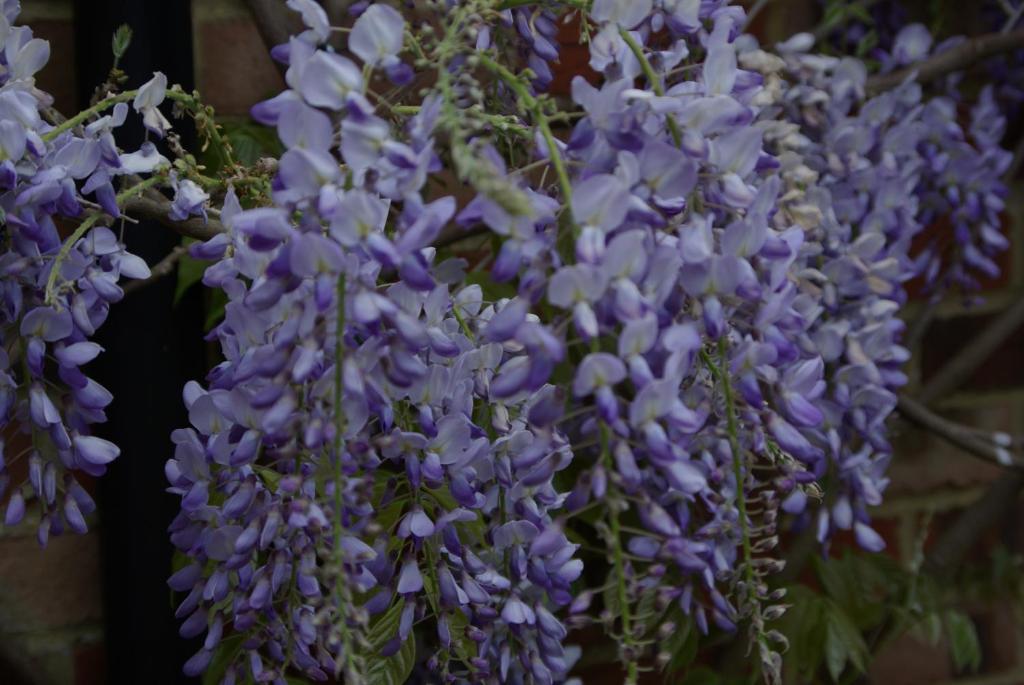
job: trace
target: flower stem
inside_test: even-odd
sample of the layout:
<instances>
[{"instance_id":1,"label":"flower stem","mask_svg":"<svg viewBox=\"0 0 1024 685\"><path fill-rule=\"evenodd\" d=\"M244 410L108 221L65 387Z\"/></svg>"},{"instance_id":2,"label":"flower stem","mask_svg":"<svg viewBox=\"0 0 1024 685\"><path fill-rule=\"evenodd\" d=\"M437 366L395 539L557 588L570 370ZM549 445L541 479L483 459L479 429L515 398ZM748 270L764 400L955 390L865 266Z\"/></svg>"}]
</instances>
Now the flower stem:
<instances>
[{"instance_id":1,"label":"flower stem","mask_svg":"<svg viewBox=\"0 0 1024 685\"><path fill-rule=\"evenodd\" d=\"M130 101L137 95L138 90L130 90L104 99L87 109L80 112L42 135L43 142L50 142L66 131L70 130L117 104Z\"/></svg>"},{"instance_id":2,"label":"flower stem","mask_svg":"<svg viewBox=\"0 0 1024 685\"><path fill-rule=\"evenodd\" d=\"M61 267L68 257L75 244L98 222L107 216L102 212L97 212L86 218L63 244L55 259L48 277L45 292L45 303L49 305L56 305L56 286ZM121 207L127 200L140 194L164 180L162 176L155 175L123 191L116 196L116 204Z\"/></svg>"},{"instance_id":3,"label":"flower stem","mask_svg":"<svg viewBox=\"0 0 1024 685\"><path fill-rule=\"evenodd\" d=\"M339 607L339 617L338 624L342 639L346 678L356 676L352 638L344 611L350 598L347 584L343 581L344 569L344 554L341 544L343 529L342 517L343 511L343 486L345 478L342 465L342 450L343 436L346 426L346 418L342 408L343 392L344 335L346 315L345 299L347 290L346 277L344 273L338 277L337 292L337 318L335 336L334 403L335 434L334 439L335 469L334 492L335 516L333 524L334 544L338 560L338 570L336 579Z\"/></svg>"},{"instance_id":4,"label":"flower stem","mask_svg":"<svg viewBox=\"0 0 1024 685\"><path fill-rule=\"evenodd\" d=\"M195 96L176 89L168 89L165 95L166 99L180 103L196 117L199 130L218 150L226 166L233 166L234 162L230 147L221 136L210 111ZM139 91L136 89L113 95L80 112L41 136L45 143L55 139L63 133L84 123L115 105L133 100Z\"/></svg>"},{"instance_id":5,"label":"flower stem","mask_svg":"<svg viewBox=\"0 0 1024 685\"><path fill-rule=\"evenodd\" d=\"M521 103L533 116L545 142L551 162L556 174L566 207L571 215L571 207L572 189L567 170L546 116L538 99L530 93L529 89L523 80L485 54L478 54L481 64L497 76L511 88L519 98Z\"/></svg>"},{"instance_id":6,"label":"flower stem","mask_svg":"<svg viewBox=\"0 0 1024 685\"><path fill-rule=\"evenodd\" d=\"M620 28L620 34L637 59L645 76L657 96L665 96L664 87L660 78L654 70L645 53L642 46L626 28ZM681 146L681 132L677 123L670 113L666 113L666 122L674 142L677 147Z\"/></svg>"},{"instance_id":7,"label":"flower stem","mask_svg":"<svg viewBox=\"0 0 1024 685\"><path fill-rule=\"evenodd\" d=\"M747 592L754 593L755 582L752 561L751 535L747 512L745 493L745 473L743 467L742 451L739 442L735 403L735 399L728 373L728 363L726 342L724 337L719 340L718 351L722 366L718 366L707 352L702 350L701 355L704 362L721 387L726 406L727 434L733 459L732 463L736 489L735 498L742 538L742 548L745 578L749 586Z\"/></svg>"},{"instance_id":8,"label":"flower stem","mask_svg":"<svg viewBox=\"0 0 1024 685\"><path fill-rule=\"evenodd\" d=\"M610 541L615 573L616 592L620 611L623 644L626 650L627 685L635 685L638 679L638 664L632 646L633 641L631 613L627 595L624 556L621 543L621 527L619 519L618 501L613 498L608 509L608 515L611 537ZM610 433L608 426L602 422L600 426L601 458L605 467L609 472L614 468L609 445Z\"/></svg>"}]
</instances>

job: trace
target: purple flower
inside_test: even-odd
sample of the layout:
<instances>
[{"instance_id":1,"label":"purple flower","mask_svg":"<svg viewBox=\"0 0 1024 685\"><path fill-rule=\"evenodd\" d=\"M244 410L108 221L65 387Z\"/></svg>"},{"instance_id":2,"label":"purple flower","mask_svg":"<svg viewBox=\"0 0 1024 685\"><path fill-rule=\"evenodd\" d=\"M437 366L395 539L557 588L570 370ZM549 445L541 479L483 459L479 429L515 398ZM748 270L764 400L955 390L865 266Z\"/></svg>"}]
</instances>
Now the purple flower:
<instances>
[{"instance_id":1,"label":"purple flower","mask_svg":"<svg viewBox=\"0 0 1024 685\"><path fill-rule=\"evenodd\" d=\"M590 11L592 17L599 22L611 22L630 30L649 16L653 6L652 0L595 0Z\"/></svg>"},{"instance_id":2,"label":"purple flower","mask_svg":"<svg viewBox=\"0 0 1024 685\"><path fill-rule=\"evenodd\" d=\"M409 559L403 563L396 591L400 594L407 594L416 593L422 590L423 586L423 579L417 564L415 560Z\"/></svg>"},{"instance_id":3,"label":"purple flower","mask_svg":"<svg viewBox=\"0 0 1024 685\"><path fill-rule=\"evenodd\" d=\"M404 38L405 22L401 14L393 8L385 4L375 3L368 7L355 22L349 37L348 47L354 53L367 65L388 64L401 51Z\"/></svg>"},{"instance_id":4,"label":"purple flower","mask_svg":"<svg viewBox=\"0 0 1024 685\"><path fill-rule=\"evenodd\" d=\"M619 358L607 353L592 353L583 359L576 373L573 385L573 392L575 396L580 397L586 396L594 392L598 387L613 386L626 378L626 367Z\"/></svg>"},{"instance_id":5,"label":"purple flower","mask_svg":"<svg viewBox=\"0 0 1024 685\"><path fill-rule=\"evenodd\" d=\"M347 105L350 94L362 90L362 76L357 66L350 60L339 55L322 51L317 51L303 63L296 89L310 105L335 110L343 109Z\"/></svg>"},{"instance_id":6,"label":"purple flower","mask_svg":"<svg viewBox=\"0 0 1024 685\"><path fill-rule=\"evenodd\" d=\"M621 225L629 210L630 195L628 190L617 177L607 174L599 174L591 177L574 187L572 199L572 212L576 221L584 226L594 227L607 232Z\"/></svg>"},{"instance_id":7,"label":"purple flower","mask_svg":"<svg viewBox=\"0 0 1024 685\"><path fill-rule=\"evenodd\" d=\"M165 98L167 85L167 78L162 72L156 72L151 80L140 88L133 102L133 108L143 116L143 121L146 128L161 137L171 128L170 122L165 118L158 108Z\"/></svg>"},{"instance_id":8,"label":"purple flower","mask_svg":"<svg viewBox=\"0 0 1024 685\"><path fill-rule=\"evenodd\" d=\"M330 29L329 20L326 13L323 8L313 0L287 0L287 6L297 12L301 14L303 23L310 29L310 33L320 42L326 42L330 34Z\"/></svg>"},{"instance_id":9,"label":"purple flower","mask_svg":"<svg viewBox=\"0 0 1024 685\"><path fill-rule=\"evenodd\" d=\"M206 203L209 199L209 195L197 184L188 179L180 180L172 178L172 186L176 191L169 215L174 221L184 221L191 215L201 216L206 220Z\"/></svg>"},{"instance_id":10,"label":"purple flower","mask_svg":"<svg viewBox=\"0 0 1024 685\"><path fill-rule=\"evenodd\" d=\"M76 451L80 458L91 464L100 466L105 465L116 459L120 452L119 448L111 442L97 437L89 436L77 436L73 440Z\"/></svg>"}]
</instances>

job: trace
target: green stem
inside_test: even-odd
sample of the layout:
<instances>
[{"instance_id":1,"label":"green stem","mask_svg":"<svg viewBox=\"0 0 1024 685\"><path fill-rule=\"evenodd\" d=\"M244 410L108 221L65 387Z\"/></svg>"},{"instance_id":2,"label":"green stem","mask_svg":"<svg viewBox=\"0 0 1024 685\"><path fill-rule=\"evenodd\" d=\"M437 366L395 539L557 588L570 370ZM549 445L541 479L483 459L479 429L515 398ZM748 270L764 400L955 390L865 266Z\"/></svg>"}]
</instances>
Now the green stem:
<instances>
[{"instance_id":1,"label":"green stem","mask_svg":"<svg viewBox=\"0 0 1024 685\"><path fill-rule=\"evenodd\" d=\"M80 112L44 134L41 138L46 142L50 142L63 133L84 123L93 117L120 103L128 102L134 99L140 90L136 89L111 96ZM211 116L207 122L205 116L199 131L207 137L209 142L217 147L226 165L231 167L234 163L229 147L220 135L216 124ZM194 115L204 109L202 103L194 96L179 90L167 89L165 99L181 103Z\"/></svg>"},{"instance_id":2,"label":"green stem","mask_svg":"<svg viewBox=\"0 0 1024 685\"><path fill-rule=\"evenodd\" d=\"M55 259L48 278L45 291L45 302L49 305L56 305L56 283L62 266L76 243L99 221L107 216L101 212L97 212L86 218L63 244ZM140 194L164 180L162 176L155 175L123 191L116 196L116 205L121 206L129 199Z\"/></svg>"},{"instance_id":3,"label":"green stem","mask_svg":"<svg viewBox=\"0 0 1024 685\"><path fill-rule=\"evenodd\" d=\"M616 500L612 498L608 513L611 536L610 540L616 579L616 590L620 611L623 642L628 651L626 685L636 685L638 678L638 664L633 650L632 621L626 586L624 554L621 543L621 524ZM609 473L614 469L609 446L610 434L608 426L602 422L600 426L601 459Z\"/></svg>"},{"instance_id":4,"label":"green stem","mask_svg":"<svg viewBox=\"0 0 1024 685\"><path fill-rule=\"evenodd\" d=\"M470 328L459 310L459 305L455 304L452 308L452 312L465 336L471 341L475 342L475 338L473 332Z\"/></svg>"},{"instance_id":5,"label":"green stem","mask_svg":"<svg viewBox=\"0 0 1024 685\"><path fill-rule=\"evenodd\" d=\"M499 64L485 54L478 54L481 64L507 84L516 94L525 108L529 110L533 116L545 142L552 165L555 170L566 207L571 216L571 208L572 188L566 167L562 159L547 118L543 111L540 101L532 95L524 82L504 66Z\"/></svg>"},{"instance_id":6,"label":"green stem","mask_svg":"<svg viewBox=\"0 0 1024 685\"><path fill-rule=\"evenodd\" d=\"M138 90L131 90L105 99L85 110L68 119L61 124L42 135L43 142L50 142L64 132L72 129L117 104L130 101L137 95Z\"/></svg>"},{"instance_id":7,"label":"green stem","mask_svg":"<svg viewBox=\"0 0 1024 685\"><path fill-rule=\"evenodd\" d=\"M661 80L649 62L642 46L626 28L620 28L620 34L639 62L642 70L656 95L665 96L665 90ZM669 112L666 116L666 121L674 142L677 147L681 146L681 132L676 121Z\"/></svg>"},{"instance_id":8,"label":"green stem","mask_svg":"<svg viewBox=\"0 0 1024 685\"><path fill-rule=\"evenodd\" d=\"M745 494L745 475L741 450L738 435L738 423L736 417L735 399L728 372L727 348L725 338L720 338L718 345L718 353L723 367L717 366L706 351L702 350L701 355L704 362L721 387L726 405L727 432L733 459L733 469L736 491L735 497L742 537L742 547L745 574L749 593L754 591L754 576L752 562L752 548Z\"/></svg>"},{"instance_id":9,"label":"green stem","mask_svg":"<svg viewBox=\"0 0 1024 685\"><path fill-rule=\"evenodd\" d=\"M342 639L344 655L346 677L354 675L354 665L353 642L344 611L349 595L346 585L343 581L344 562L341 542L343 531L342 521L344 472L342 466L342 450L343 436L346 426L346 418L342 408L343 391L344 335L346 316L346 308L345 301L347 289L346 274L341 274L338 279L337 290L337 318L335 335L334 404L335 433L334 440L335 467L334 502L336 511L333 525L334 541L339 566L336 581L336 589L339 605L339 619L338 624Z\"/></svg>"}]
</instances>

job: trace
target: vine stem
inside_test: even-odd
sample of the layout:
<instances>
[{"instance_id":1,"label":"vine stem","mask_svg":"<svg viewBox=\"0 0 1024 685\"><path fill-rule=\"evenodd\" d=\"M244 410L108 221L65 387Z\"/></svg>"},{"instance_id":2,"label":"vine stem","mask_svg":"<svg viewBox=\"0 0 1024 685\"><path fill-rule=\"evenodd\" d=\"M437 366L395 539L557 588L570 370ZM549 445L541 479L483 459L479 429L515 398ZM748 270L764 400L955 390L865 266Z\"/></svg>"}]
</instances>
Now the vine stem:
<instances>
[{"instance_id":1,"label":"vine stem","mask_svg":"<svg viewBox=\"0 0 1024 685\"><path fill-rule=\"evenodd\" d=\"M106 217L104 213L98 212L91 215L83 221L63 244L55 259L47 280L44 302L48 305L56 305L56 285L62 264L65 262L74 246L97 222ZM162 176L155 175L123 191L116 196L116 204L121 207L127 200L140 194L164 180Z\"/></svg>"},{"instance_id":2,"label":"vine stem","mask_svg":"<svg viewBox=\"0 0 1024 685\"><path fill-rule=\"evenodd\" d=\"M354 675L353 644L352 637L347 624L343 608L340 604L347 601L348 594L346 586L342 581L344 564L341 540L343 531L342 516L343 506L342 495L344 479L342 464L342 438L346 425L345 416L342 408L343 390L344 335L346 315L345 299L347 290L347 278L344 273L338 277L337 292L337 319L335 337L334 404L335 432L334 441L335 463L334 501L336 513L333 525L334 542L339 564L336 586L339 596L339 628L342 638L346 675Z\"/></svg>"},{"instance_id":3,"label":"vine stem","mask_svg":"<svg viewBox=\"0 0 1024 685\"><path fill-rule=\"evenodd\" d=\"M131 90L104 99L87 109L80 112L42 135L43 142L50 142L63 133L85 122L94 116L98 115L117 104L130 101L138 94L138 90Z\"/></svg>"},{"instance_id":4,"label":"vine stem","mask_svg":"<svg viewBox=\"0 0 1024 685\"><path fill-rule=\"evenodd\" d=\"M117 104L129 102L137 96L139 90L135 89L107 97L94 105L80 112L42 135L43 142L50 142L62 134L82 124ZM234 161L230 148L220 135L215 121L211 117L209 122L205 121L199 126L200 132L206 136L208 142L214 144L218 149L226 165L233 166ZM171 88L166 91L165 98L183 105L194 114L204 109L202 103L194 96L179 90Z\"/></svg>"},{"instance_id":5,"label":"vine stem","mask_svg":"<svg viewBox=\"0 0 1024 685\"><path fill-rule=\"evenodd\" d=\"M611 534L611 543L616 579L616 589L620 611L624 646L628 648L626 685L636 685L638 678L638 666L632 646L631 614L627 598L627 593L625 579L625 565L623 552L621 544L621 527L619 519L618 502L613 500L608 509L608 515ZM614 468L609 447L609 427L602 422L600 426L601 458L606 468L610 471Z\"/></svg>"},{"instance_id":6,"label":"vine stem","mask_svg":"<svg viewBox=\"0 0 1024 685\"><path fill-rule=\"evenodd\" d=\"M664 85L645 54L643 47L627 29L620 27L620 35L637 59L646 78L657 96L665 96ZM666 116L666 122L676 147L682 146L681 132L675 120L669 112Z\"/></svg>"},{"instance_id":7,"label":"vine stem","mask_svg":"<svg viewBox=\"0 0 1024 685\"><path fill-rule=\"evenodd\" d=\"M718 342L718 355L724 367L719 367L707 352L702 350L701 355L705 364L720 385L726 405L727 433L733 460L733 470L736 487L735 499L741 528L745 578L748 584L748 591L752 592L755 584L752 562L752 549L745 494L745 475L742 463L742 454L739 443L735 404L735 399L727 371L728 365L726 342L724 336Z\"/></svg>"},{"instance_id":8,"label":"vine stem","mask_svg":"<svg viewBox=\"0 0 1024 685\"><path fill-rule=\"evenodd\" d=\"M512 89L520 99L522 104L531 112L544 139L552 165L555 171L567 210L571 216L572 212L571 207L572 189L567 170L561 155L547 117L543 111L540 101L532 95L524 82L504 66L499 64L487 55L483 54L478 54L481 64L496 75Z\"/></svg>"},{"instance_id":9,"label":"vine stem","mask_svg":"<svg viewBox=\"0 0 1024 685\"><path fill-rule=\"evenodd\" d=\"M621 540L622 529L619 518L618 498L609 498L608 514L610 533L610 541L615 571L616 592L621 616L623 644L627 649L626 662L627 674L626 685L636 685L639 671L636 655L633 649L632 618L628 601L625 577L625 556L622 549ZM602 419L599 424L599 437L601 449L600 460L609 473L615 471L610 449L610 429ZM594 353L600 352L599 339L595 338L591 342L591 348ZM609 483L609 489L614 489L614 485Z\"/></svg>"}]
</instances>

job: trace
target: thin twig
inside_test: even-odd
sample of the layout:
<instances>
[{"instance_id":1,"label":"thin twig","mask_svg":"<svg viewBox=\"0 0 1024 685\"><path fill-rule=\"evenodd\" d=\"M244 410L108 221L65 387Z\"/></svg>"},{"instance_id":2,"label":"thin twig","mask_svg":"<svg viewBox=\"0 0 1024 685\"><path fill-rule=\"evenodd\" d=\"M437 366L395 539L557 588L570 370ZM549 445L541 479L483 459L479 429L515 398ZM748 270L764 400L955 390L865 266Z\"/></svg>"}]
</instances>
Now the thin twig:
<instances>
[{"instance_id":1,"label":"thin twig","mask_svg":"<svg viewBox=\"0 0 1024 685\"><path fill-rule=\"evenodd\" d=\"M854 13L850 11L850 7L848 7L845 13L839 16L838 20L831 22L823 23L813 30L811 34L815 37L815 42L819 42L825 38L833 31L841 27L850 19L854 17ZM881 0L862 0L858 3L861 8L865 10L878 3Z\"/></svg>"},{"instance_id":2,"label":"thin twig","mask_svg":"<svg viewBox=\"0 0 1024 685\"><path fill-rule=\"evenodd\" d=\"M935 299L927 301L923 308L911 322L908 327L905 339L903 343L904 347L912 350L916 349L918 344L928 330L934 318L940 303L939 299Z\"/></svg>"},{"instance_id":3,"label":"thin twig","mask_svg":"<svg viewBox=\"0 0 1024 685\"><path fill-rule=\"evenodd\" d=\"M991 33L969 39L950 49L902 69L885 74L875 75L867 80L866 88L869 93L877 93L892 89L912 77L919 82L924 83L966 68L981 60L996 54L1024 47L1024 28L1007 33Z\"/></svg>"},{"instance_id":4,"label":"thin twig","mask_svg":"<svg viewBox=\"0 0 1024 685\"><path fill-rule=\"evenodd\" d=\"M944 396L957 388L971 376L989 356L1024 324L1024 297L1018 299L966 345L960 352L947 362L943 367L922 389L916 397L924 405L932 404L937 398Z\"/></svg>"},{"instance_id":5,"label":"thin twig","mask_svg":"<svg viewBox=\"0 0 1024 685\"><path fill-rule=\"evenodd\" d=\"M1000 33L1006 34L1010 32L1020 19L1024 11L1024 2L1022 2L1008 17Z\"/></svg>"},{"instance_id":6,"label":"thin twig","mask_svg":"<svg viewBox=\"0 0 1024 685\"><path fill-rule=\"evenodd\" d=\"M772 0L756 0L756 1L747 14L746 19L742 28L745 30L750 26L759 14Z\"/></svg>"},{"instance_id":7,"label":"thin twig","mask_svg":"<svg viewBox=\"0 0 1024 685\"><path fill-rule=\"evenodd\" d=\"M990 440L982 439L974 429L943 418L915 400L907 396L901 396L898 401L898 408L901 415L911 423L920 427L956 446L975 457L1001 466L1019 469L1024 468L1024 457L1012 454L1007 448L995 444L1000 441L996 434L990 434Z\"/></svg>"},{"instance_id":8,"label":"thin twig","mask_svg":"<svg viewBox=\"0 0 1024 685\"><path fill-rule=\"evenodd\" d=\"M175 231L180 235L203 241L210 239L226 230L222 223L213 219L204 220L198 217L190 218L184 221L176 221L170 218L169 213L171 205L169 200L160 201L149 197L138 197L127 201L124 207L124 211L135 218L154 221Z\"/></svg>"},{"instance_id":9,"label":"thin twig","mask_svg":"<svg viewBox=\"0 0 1024 685\"><path fill-rule=\"evenodd\" d=\"M149 278L131 281L123 287L124 293L127 295L139 291L165 277L173 273L179 261L187 252L187 247L183 245L179 245L172 250L168 255L150 269L151 273Z\"/></svg>"},{"instance_id":10,"label":"thin twig","mask_svg":"<svg viewBox=\"0 0 1024 685\"><path fill-rule=\"evenodd\" d=\"M949 579L960 566L964 558L983 533L1001 521L1016 503L1020 492L1024 485L1024 473L1015 470L999 479L987 488L984 494L961 513L959 517L952 523L930 548L925 560L924 569L931 575L940 579Z\"/></svg>"}]
</instances>

